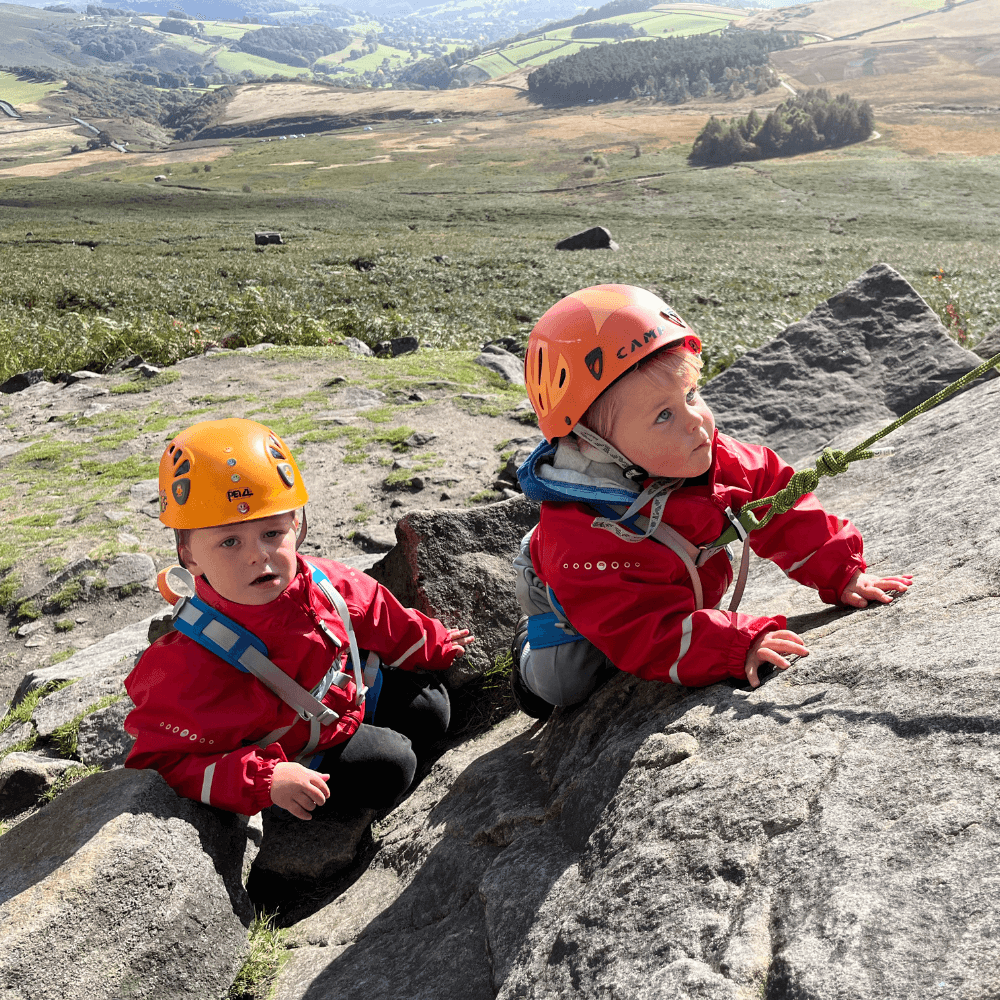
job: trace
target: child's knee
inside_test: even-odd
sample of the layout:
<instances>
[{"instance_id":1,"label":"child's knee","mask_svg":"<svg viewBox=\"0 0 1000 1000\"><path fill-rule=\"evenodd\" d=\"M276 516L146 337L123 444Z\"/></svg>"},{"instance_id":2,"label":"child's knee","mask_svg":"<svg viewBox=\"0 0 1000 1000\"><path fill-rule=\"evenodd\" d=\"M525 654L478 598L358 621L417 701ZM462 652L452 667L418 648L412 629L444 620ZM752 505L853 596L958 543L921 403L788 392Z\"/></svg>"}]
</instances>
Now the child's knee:
<instances>
[{"instance_id":1,"label":"child's knee","mask_svg":"<svg viewBox=\"0 0 1000 1000\"><path fill-rule=\"evenodd\" d=\"M522 649L520 666L522 679L531 691L552 705L569 706L581 703L606 679L608 660L595 646L583 641L541 648L534 651L528 643Z\"/></svg>"}]
</instances>

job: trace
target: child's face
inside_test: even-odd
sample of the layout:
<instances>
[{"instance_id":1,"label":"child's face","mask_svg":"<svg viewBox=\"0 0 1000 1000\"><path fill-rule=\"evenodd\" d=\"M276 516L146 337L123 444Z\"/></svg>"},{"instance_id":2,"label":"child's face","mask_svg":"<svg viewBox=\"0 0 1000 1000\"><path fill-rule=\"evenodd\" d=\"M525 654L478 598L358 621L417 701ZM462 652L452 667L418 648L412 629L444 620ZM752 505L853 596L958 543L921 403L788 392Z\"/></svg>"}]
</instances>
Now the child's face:
<instances>
[{"instance_id":1,"label":"child's face","mask_svg":"<svg viewBox=\"0 0 1000 1000\"><path fill-rule=\"evenodd\" d=\"M648 471L651 476L671 478L693 478L706 472L712 464L712 444L715 429L714 418L706 403L702 400L693 379L682 372L652 379L640 370L625 376L615 390L622 393L623 403L618 412L610 440L627 457Z\"/></svg>"},{"instance_id":2,"label":"child's face","mask_svg":"<svg viewBox=\"0 0 1000 1000\"><path fill-rule=\"evenodd\" d=\"M296 525L294 513L289 512L251 521L192 530L186 543L180 546L180 553L189 571L195 576L204 575L218 594L229 601L247 605L262 605L273 601L286 589L296 573Z\"/></svg>"}]
</instances>

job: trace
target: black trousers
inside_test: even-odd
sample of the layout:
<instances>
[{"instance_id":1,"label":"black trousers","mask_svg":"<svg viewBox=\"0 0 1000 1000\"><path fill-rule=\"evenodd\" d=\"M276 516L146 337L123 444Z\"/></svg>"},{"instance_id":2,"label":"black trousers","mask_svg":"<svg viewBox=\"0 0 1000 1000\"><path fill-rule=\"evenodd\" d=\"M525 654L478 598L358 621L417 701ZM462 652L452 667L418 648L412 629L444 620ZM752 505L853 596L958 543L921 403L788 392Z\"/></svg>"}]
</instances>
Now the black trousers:
<instances>
[{"instance_id":1,"label":"black trousers","mask_svg":"<svg viewBox=\"0 0 1000 1000\"><path fill-rule=\"evenodd\" d=\"M418 757L425 749L445 735L450 721L450 703L447 691L439 680L429 679L429 675L383 668L383 682L372 724L362 724L352 737L325 752L318 770L330 774L330 787L337 790L317 813L342 811L346 803L355 808L386 809L395 804L411 785L418 763Z\"/></svg>"}]
</instances>

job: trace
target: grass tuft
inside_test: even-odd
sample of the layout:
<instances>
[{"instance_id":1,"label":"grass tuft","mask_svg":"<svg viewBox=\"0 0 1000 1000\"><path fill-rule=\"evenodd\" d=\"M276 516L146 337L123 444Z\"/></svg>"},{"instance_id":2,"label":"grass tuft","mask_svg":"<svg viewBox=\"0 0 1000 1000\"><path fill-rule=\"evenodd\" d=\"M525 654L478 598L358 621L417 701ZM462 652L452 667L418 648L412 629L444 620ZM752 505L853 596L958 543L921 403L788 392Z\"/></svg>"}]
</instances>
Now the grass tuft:
<instances>
[{"instance_id":1,"label":"grass tuft","mask_svg":"<svg viewBox=\"0 0 1000 1000\"><path fill-rule=\"evenodd\" d=\"M273 993L273 988L279 973L289 956L285 943L286 932L275 927L273 915L262 914L257 916L250 927L249 936L249 953L227 994L226 1000L269 1000Z\"/></svg>"}]
</instances>

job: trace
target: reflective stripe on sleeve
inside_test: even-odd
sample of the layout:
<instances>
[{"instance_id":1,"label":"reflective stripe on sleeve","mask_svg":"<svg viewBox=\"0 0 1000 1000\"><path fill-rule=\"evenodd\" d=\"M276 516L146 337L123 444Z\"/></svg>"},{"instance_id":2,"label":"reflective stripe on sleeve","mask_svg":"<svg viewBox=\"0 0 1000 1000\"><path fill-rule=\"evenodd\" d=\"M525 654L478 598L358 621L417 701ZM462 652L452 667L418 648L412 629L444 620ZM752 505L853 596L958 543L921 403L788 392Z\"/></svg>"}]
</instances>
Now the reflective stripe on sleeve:
<instances>
[{"instance_id":1,"label":"reflective stripe on sleeve","mask_svg":"<svg viewBox=\"0 0 1000 1000\"><path fill-rule=\"evenodd\" d=\"M819 550L817 549L810 553L805 557L792 565L785 571L786 575L791 573L802 567Z\"/></svg>"},{"instance_id":2,"label":"reflective stripe on sleeve","mask_svg":"<svg viewBox=\"0 0 1000 1000\"><path fill-rule=\"evenodd\" d=\"M204 772L201 795L201 803L211 806L210 797L212 783L217 762L214 762L206 768Z\"/></svg>"},{"instance_id":3,"label":"reflective stripe on sleeve","mask_svg":"<svg viewBox=\"0 0 1000 1000\"><path fill-rule=\"evenodd\" d=\"M693 613L684 619L682 626L681 634L680 647L678 657L669 670L669 677L671 681L676 684L680 683L678 671L679 664L690 648L693 628Z\"/></svg>"},{"instance_id":4,"label":"reflective stripe on sleeve","mask_svg":"<svg viewBox=\"0 0 1000 1000\"><path fill-rule=\"evenodd\" d=\"M422 633L421 638L416 642L397 659L388 665L392 668L398 667L404 663L408 658L419 650L422 649L426 641L426 633Z\"/></svg>"}]
</instances>

